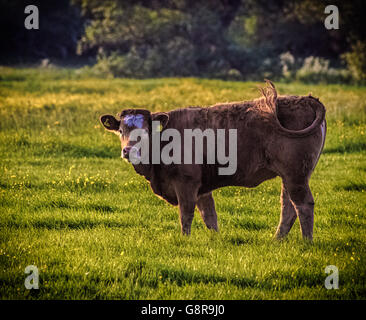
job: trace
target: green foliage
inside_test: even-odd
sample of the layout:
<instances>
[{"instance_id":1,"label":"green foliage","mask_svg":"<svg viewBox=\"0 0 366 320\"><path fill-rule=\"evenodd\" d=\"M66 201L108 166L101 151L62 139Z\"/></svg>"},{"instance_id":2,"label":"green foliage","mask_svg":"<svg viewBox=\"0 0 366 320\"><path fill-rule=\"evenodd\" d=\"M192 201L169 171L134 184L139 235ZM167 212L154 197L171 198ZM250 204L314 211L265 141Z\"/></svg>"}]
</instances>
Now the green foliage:
<instances>
[{"instance_id":1,"label":"green foliage","mask_svg":"<svg viewBox=\"0 0 366 320\"><path fill-rule=\"evenodd\" d=\"M195 67L192 60L193 49L185 39L176 37L168 43L166 47L153 48L147 51L143 57L139 54L137 48L132 48L127 54L122 55L115 51L111 52L107 55L101 50L97 57L97 62L93 67L94 74L101 76L124 77L132 77L137 78L148 77L171 76L178 74L185 76L191 75L194 71Z\"/></svg>"},{"instance_id":2,"label":"green foliage","mask_svg":"<svg viewBox=\"0 0 366 320\"><path fill-rule=\"evenodd\" d=\"M326 53L329 48L323 49L330 37L318 29L325 28L318 23L321 18L320 14L314 19L309 19L309 14L302 16L299 8L295 5L270 2L266 7L262 3L234 1L229 2L218 0L208 2L194 1L175 1L169 2L159 1L149 4L143 1L133 3L118 1L97 2L84 0L74 2L82 7L83 15L90 19L84 34L79 43L79 53L82 54L97 49L97 62L94 68L95 74L120 77L202 76L229 79L244 79L261 80L265 77L279 78L281 69L278 63L278 57L287 42L292 42L292 54L304 58L306 53L310 53L307 42L311 41L314 45L312 51ZM309 35L306 39L297 35L305 32ZM321 9L313 5L312 10Z\"/></svg>"},{"instance_id":3,"label":"green foliage","mask_svg":"<svg viewBox=\"0 0 366 320\"><path fill-rule=\"evenodd\" d=\"M97 17L86 27L85 36L81 39L79 49L81 54L91 48L98 47L99 51L95 71L101 74L111 74L115 76L142 77L182 75L182 76L203 74L209 74L214 76L230 69L226 61L222 59L221 48L225 41L225 36L220 34L220 21L216 12L201 6L197 7L194 12L167 8L160 8L155 10L138 5L123 7L114 2L109 5L102 4L99 8L102 13L102 17Z\"/></svg>"},{"instance_id":4,"label":"green foliage","mask_svg":"<svg viewBox=\"0 0 366 320\"><path fill-rule=\"evenodd\" d=\"M348 68L349 69L352 76L358 83L362 83L365 84L366 82L366 42L363 42L359 41L355 44L351 46L352 51L346 53L343 55L343 59L347 62Z\"/></svg>"},{"instance_id":5,"label":"green foliage","mask_svg":"<svg viewBox=\"0 0 366 320\"><path fill-rule=\"evenodd\" d=\"M205 1L199 0L137 0L133 1L121 0L61 0L55 3L45 0L35 0L32 4L39 7L41 20L39 30L25 30L24 25L24 0L9 1L0 1L0 29L2 41L6 44L0 53L0 62L7 65L15 63L37 63L48 61L50 66L57 64L67 65L81 63L85 65L84 74L102 77L128 77L137 78L183 76L209 77L231 80L260 80L264 78L309 81L333 83L352 81L358 83L365 82L364 42L366 29L364 16L365 0L344 1L335 0L331 3L337 6L341 15L341 26L339 30L328 31L324 26L324 9L326 4L315 0L296 1L216 0ZM309 57L314 57L329 60L328 70L320 72L317 63L307 63L287 70L281 61L281 55L288 52L296 58L297 63ZM340 66L340 57L345 53L344 58L347 62L348 70L332 68Z\"/></svg>"},{"instance_id":6,"label":"green foliage","mask_svg":"<svg viewBox=\"0 0 366 320\"><path fill-rule=\"evenodd\" d=\"M271 2L267 8L261 4L249 2L244 4L237 1L223 5L222 1L216 0L209 5L198 2L182 1L169 3L157 2L153 5L148 5L144 2L129 3L115 2L100 3L83 1L84 15L88 15L91 19L79 44L79 54L98 49L97 62L92 68L87 67L86 72L103 77L131 77L138 78L172 76L189 76L212 77L231 80L260 80L267 78L289 81L297 80L308 83L343 83L358 82L359 72L342 69L331 68L330 63L337 65L338 54L330 52L329 45L335 48L334 39L323 30L324 26L319 23L323 18L323 6L310 0L303 4L295 3L286 5ZM347 57L354 62L348 64L350 70L359 70L362 59L362 47ZM312 54L314 52L333 57L332 61ZM283 53L286 43L292 43L292 49ZM306 38L297 35L306 34Z\"/></svg>"},{"instance_id":7,"label":"green foliage","mask_svg":"<svg viewBox=\"0 0 366 320\"><path fill-rule=\"evenodd\" d=\"M310 181L315 201L314 244L303 243L297 221L286 240L281 242L271 240L279 220L281 184L278 178L251 189L229 187L214 191L220 230L218 234L208 232L196 211L190 238L181 236L177 209L156 197L143 177L137 175L129 164L120 159L120 145L117 137L103 129L97 118L104 113L115 114L128 107L146 108L152 111L170 110L189 105L209 105L220 102L258 98L257 82L233 82L192 78L146 79L99 79L82 76L77 71L54 69L22 69L0 68L0 295L1 299L364 299L366 272L365 230L366 206L364 175L366 171L365 137L366 133L366 88L341 85L309 85L298 83L278 83L279 94L306 95L310 92L321 99L327 109L328 130L325 149ZM40 274L40 288L37 292L24 289L25 267L32 264L38 267ZM336 265L339 269L340 281L338 290L327 290L324 286L326 265Z\"/></svg>"}]
</instances>

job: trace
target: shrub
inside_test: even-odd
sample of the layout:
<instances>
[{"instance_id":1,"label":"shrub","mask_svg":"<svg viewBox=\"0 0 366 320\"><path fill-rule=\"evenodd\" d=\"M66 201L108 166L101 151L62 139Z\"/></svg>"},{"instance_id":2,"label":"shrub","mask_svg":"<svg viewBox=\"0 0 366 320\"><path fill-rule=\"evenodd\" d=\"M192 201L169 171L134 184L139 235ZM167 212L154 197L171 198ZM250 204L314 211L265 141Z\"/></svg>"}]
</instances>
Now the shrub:
<instances>
[{"instance_id":1,"label":"shrub","mask_svg":"<svg viewBox=\"0 0 366 320\"><path fill-rule=\"evenodd\" d=\"M307 83L349 83L351 80L351 76L348 70L344 69L340 69L330 68L329 65L330 61L326 59L319 57L310 56L310 57L305 58L302 67L296 71L296 80L298 80Z\"/></svg>"},{"instance_id":2,"label":"shrub","mask_svg":"<svg viewBox=\"0 0 366 320\"><path fill-rule=\"evenodd\" d=\"M295 57L289 52L285 52L280 55L280 63L282 70L282 75L285 80L293 80L296 74Z\"/></svg>"},{"instance_id":3,"label":"shrub","mask_svg":"<svg viewBox=\"0 0 366 320\"><path fill-rule=\"evenodd\" d=\"M354 45L351 46L351 51L342 55L342 59L346 61L348 69L352 76L354 80L358 83L365 84L366 82L366 42L357 41Z\"/></svg>"},{"instance_id":4,"label":"shrub","mask_svg":"<svg viewBox=\"0 0 366 320\"><path fill-rule=\"evenodd\" d=\"M178 74L182 76L197 74L197 69L192 56L194 53L192 46L185 38L175 37L168 42L165 46L157 47L132 47L128 53L123 54L117 51L113 51L107 54L103 51L98 52L97 62L92 68L96 75L118 77L130 77L137 78L148 77L171 76Z\"/></svg>"}]
</instances>

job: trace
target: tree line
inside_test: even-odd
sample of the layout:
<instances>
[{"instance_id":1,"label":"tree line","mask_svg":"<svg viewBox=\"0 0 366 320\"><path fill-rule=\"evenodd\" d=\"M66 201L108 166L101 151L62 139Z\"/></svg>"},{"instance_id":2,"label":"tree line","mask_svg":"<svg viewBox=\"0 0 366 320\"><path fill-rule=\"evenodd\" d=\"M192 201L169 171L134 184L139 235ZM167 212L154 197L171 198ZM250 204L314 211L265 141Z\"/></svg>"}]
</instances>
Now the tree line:
<instances>
[{"instance_id":1,"label":"tree line","mask_svg":"<svg viewBox=\"0 0 366 320\"><path fill-rule=\"evenodd\" d=\"M196 76L238 79L260 79L264 77L318 81L365 81L366 23L363 14L366 10L365 0L344 1L294 0L117 0L61 0L54 2L44 0L32 1L39 9L39 30L25 30L24 25L24 8L30 1L18 0L9 1L0 0L0 30L4 45L0 55L1 64L35 62L46 58L64 62L80 59L91 62L87 70L96 74L129 77ZM328 4L337 5L339 12L339 29L327 30L324 25L325 16L324 9Z\"/></svg>"}]
</instances>

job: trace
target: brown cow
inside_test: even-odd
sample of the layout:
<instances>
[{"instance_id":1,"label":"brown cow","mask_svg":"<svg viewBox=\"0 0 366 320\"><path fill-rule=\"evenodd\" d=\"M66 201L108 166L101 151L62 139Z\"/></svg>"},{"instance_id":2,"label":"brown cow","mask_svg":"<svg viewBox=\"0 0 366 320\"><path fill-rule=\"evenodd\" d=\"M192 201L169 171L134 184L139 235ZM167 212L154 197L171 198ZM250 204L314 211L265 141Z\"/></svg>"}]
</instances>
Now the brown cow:
<instances>
[{"instance_id":1,"label":"brown cow","mask_svg":"<svg viewBox=\"0 0 366 320\"><path fill-rule=\"evenodd\" d=\"M183 135L185 129L236 129L237 135L237 164L236 173L229 175L218 175L219 163L187 164L151 164L151 151L148 164L133 164L135 171L149 179L153 192L173 205L179 205L181 229L183 234L189 234L196 204L206 225L210 229L218 230L217 217L212 191L220 187L229 186L255 187L264 181L280 176L282 180L281 202L282 207L280 220L275 237L279 239L287 235L298 215L303 238L312 239L313 233L314 200L309 187L309 179L317 163L325 141L326 132L325 109L318 99L311 96L278 96L273 84L267 80L267 87L261 89L263 96L257 100L219 104L209 107L190 107L166 112L153 113L143 109L124 109L117 120L113 115L104 115L99 118L107 130L120 134L123 157L128 159L131 149L138 142L129 140L131 130L137 127L146 131L151 142L152 130L152 121L160 121L163 132L171 127ZM207 151L202 155L207 161ZM160 145L165 146L168 142L163 141ZM229 143L227 135L224 140ZM195 153L193 148L188 152Z\"/></svg>"}]
</instances>

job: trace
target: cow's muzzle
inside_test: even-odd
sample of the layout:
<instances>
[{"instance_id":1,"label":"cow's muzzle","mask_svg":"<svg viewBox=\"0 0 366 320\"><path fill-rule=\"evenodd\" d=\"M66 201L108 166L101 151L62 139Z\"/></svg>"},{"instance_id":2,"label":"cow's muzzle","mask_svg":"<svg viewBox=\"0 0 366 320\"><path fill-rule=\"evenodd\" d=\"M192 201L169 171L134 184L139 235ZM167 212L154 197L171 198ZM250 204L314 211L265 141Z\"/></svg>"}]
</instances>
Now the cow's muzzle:
<instances>
[{"instance_id":1,"label":"cow's muzzle","mask_svg":"<svg viewBox=\"0 0 366 320\"><path fill-rule=\"evenodd\" d=\"M140 152L137 147L131 146L127 146L123 148L122 151L121 155L123 159L125 159L129 161L131 160L130 158L130 154L131 152L132 151L134 159L140 159L141 155L140 156Z\"/></svg>"}]
</instances>

